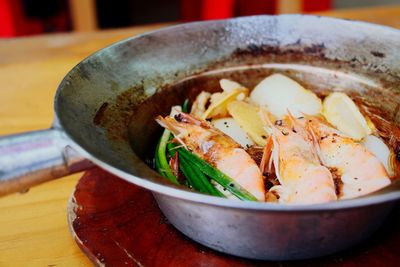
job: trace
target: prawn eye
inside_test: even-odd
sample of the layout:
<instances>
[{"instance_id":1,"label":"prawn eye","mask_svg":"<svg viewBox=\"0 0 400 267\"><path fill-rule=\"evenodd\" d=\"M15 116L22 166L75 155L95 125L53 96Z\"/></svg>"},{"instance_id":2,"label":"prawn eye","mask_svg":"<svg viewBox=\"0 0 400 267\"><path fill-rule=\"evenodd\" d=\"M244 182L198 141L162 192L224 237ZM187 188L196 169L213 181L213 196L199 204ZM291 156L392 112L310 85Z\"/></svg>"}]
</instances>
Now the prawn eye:
<instances>
[{"instance_id":1,"label":"prawn eye","mask_svg":"<svg viewBox=\"0 0 400 267\"><path fill-rule=\"evenodd\" d=\"M183 117L181 113L177 114L174 116L174 118L175 120L179 122L182 122L183 121Z\"/></svg>"}]
</instances>

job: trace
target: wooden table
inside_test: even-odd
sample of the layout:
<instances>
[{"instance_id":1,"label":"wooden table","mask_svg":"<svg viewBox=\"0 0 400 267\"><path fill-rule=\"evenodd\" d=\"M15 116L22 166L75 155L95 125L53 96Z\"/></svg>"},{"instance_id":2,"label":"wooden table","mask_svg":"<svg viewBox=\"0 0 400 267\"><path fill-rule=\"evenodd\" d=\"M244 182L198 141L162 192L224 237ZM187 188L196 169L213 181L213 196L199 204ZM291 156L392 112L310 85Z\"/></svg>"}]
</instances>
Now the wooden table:
<instances>
[{"instance_id":1,"label":"wooden table","mask_svg":"<svg viewBox=\"0 0 400 267\"><path fill-rule=\"evenodd\" d=\"M53 99L57 86L66 73L76 64L91 53L118 40L134 35L159 28L166 25L153 25L120 30L106 31L90 33L60 34L0 41L0 135L45 128L51 124L53 116ZM81 174L76 174L32 188L27 194L15 194L0 199L0 266L90 266L89 260L83 255L70 236L66 220L66 205L68 198ZM362 9L328 12L319 14L344 18L357 19L396 27L400 28L400 6L372 9Z\"/></svg>"}]
</instances>

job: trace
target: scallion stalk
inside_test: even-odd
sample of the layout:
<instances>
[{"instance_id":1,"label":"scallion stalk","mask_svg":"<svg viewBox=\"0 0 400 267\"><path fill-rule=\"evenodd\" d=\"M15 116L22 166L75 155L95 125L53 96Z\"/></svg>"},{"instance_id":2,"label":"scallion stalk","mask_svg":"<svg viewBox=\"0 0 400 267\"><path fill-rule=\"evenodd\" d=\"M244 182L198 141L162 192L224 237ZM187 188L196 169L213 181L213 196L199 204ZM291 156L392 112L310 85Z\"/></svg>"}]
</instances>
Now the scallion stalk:
<instances>
[{"instance_id":1,"label":"scallion stalk","mask_svg":"<svg viewBox=\"0 0 400 267\"><path fill-rule=\"evenodd\" d=\"M204 173L203 173L193 164L189 161L183 157L179 155L179 164L180 168L190 185L196 190L200 192L209 194L214 196L225 197L221 192L214 187ZM167 145L167 149L171 157L174 157L176 152L179 148L176 144L170 143Z\"/></svg>"},{"instance_id":2,"label":"scallion stalk","mask_svg":"<svg viewBox=\"0 0 400 267\"><path fill-rule=\"evenodd\" d=\"M189 163L191 162L181 156L179 158L183 164L187 165L191 167L193 171L193 176L197 178L203 185L204 189L208 192L207 193L213 196L221 197L225 197L225 195L223 194L212 185L210 181L205 174L198 169L196 165Z\"/></svg>"},{"instance_id":3,"label":"scallion stalk","mask_svg":"<svg viewBox=\"0 0 400 267\"><path fill-rule=\"evenodd\" d=\"M161 173L161 167L159 161L158 153L159 147L159 142L158 142L156 147L155 158L154 156L156 170L160 173Z\"/></svg>"},{"instance_id":4,"label":"scallion stalk","mask_svg":"<svg viewBox=\"0 0 400 267\"><path fill-rule=\"evenodd\" d=\"M182 166L186 166L190 167L192 171L189 175L191 175L191 179L194 180L194 179L198 181L202 184L202 189L204 192L214 196L222 197L226 196L223 194L213 186L209 180L204 173L199 170L195 165L190 163L187 159L181 156L180 157L179 156L180 160Z\"/></svg>"},{"instance_id":5,"label":"scallion stalk","mask_svg":"<svg viewBox=\"0 0 400 267\"><path fill-rule=\"evenodd\" d=\"M170 131L165 129L163 133L159 143L156 150L156 163L157 165L157 160L159 166L158 171L160 174L175 184L179 184L179 183L176 176L174 175L172 170L168 162L166 155L167 145L169 141L171 135Z\"/></svg>"},{"instance_id":6,"label":"scallion stalk","mask_svg":"<svg viewBox=\"0 0 400 267\"><path fill-rule=\"evenodd\" d=\"M257 199L249 192L232 179L210 164L196 155L183 148L178 149L179 154L184 158L189 161L205 174L214 180L225 188L240 199L242 200L257 201Z\"/></svg>"},{"instance_id":7,"label":"scallion stalk","mask_svg":"<svg viewBox=\"0 0 400 267\"><path fill-rule=\"evenodd\" d=\"M187 113L189 112L189 99L185 99L185 100L182 106L182 112Z\"/></svg>"},{"instance_id":8,"label":"scallion stalk","mask_svg":"<svg viewBox=\"0 0 400 267\"><path fill-rule=\"evenodd\" d=\"M180 164L179 166L183 174L189 182L193 189L202 193L208 193L207 189L206 189L202 183L198 178L195 173L192 167L181 157L178 159L180 160Z\"/></svg>"}]
</instances>

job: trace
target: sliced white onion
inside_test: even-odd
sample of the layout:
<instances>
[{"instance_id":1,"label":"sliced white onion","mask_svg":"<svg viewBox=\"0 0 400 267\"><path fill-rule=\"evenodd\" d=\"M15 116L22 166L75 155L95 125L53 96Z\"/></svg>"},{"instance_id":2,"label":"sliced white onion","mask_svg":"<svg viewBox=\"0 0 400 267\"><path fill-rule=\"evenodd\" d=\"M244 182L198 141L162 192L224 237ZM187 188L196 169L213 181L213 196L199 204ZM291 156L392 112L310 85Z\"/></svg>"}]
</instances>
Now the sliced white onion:
<instances>
[{"instance_id":1,"label":"sliced white onion","mask_svg":"<svg viewBox=\"0 0 400 267\"><path fill-rule=\"evenodd\" d=\"M262 106L266 106L271 113L277 118L281 118L286 115L288 110L296 117L302 116L303 113L310 115L319 115L322 111L322 104L320 99L311 91L307 90L295 81L281 74L273 74L261 81L250 94L250 99Z\"/></svg>"},{"instance_id":2,"label":"sliced white onion","mask_svg":"<svg viewBox=\"0 0 400 267\"><path fill-rule=\"evenodd\" d=\"M333 92L324 99L323 106L323 114L327 120L339 130L350 137L356 140L360 140L370 134L371 134L371 129L370 129L366 120L359 110L358 108L351 98L344 93L340 92Z\"/></svg>"},{"instance_id":3,"label":"sliced white onion","mask_svg":"<svg viewBox=\"0 0 400 267\"><path fill-rule=\"evenodd\" d=\"M372 153L381 161L387 171L389 175L393 175L393 171L390 167L389 161L390 159L390 150L388 146L386 145L382 139L373 135L368 135L363 139L361 143Z\"/></svg>"},{"instance_id":4,"label":"sliced white onion","mask_svg":"<svg viewBox=\"0 0 400 267\"><path fill-rule=\"evenodd\" d=\"M226 79L221 79L219 82L222 89L226 92L231 92L238 89L245 88L242 85L234 81Z\"/></svg>"},{"instance_id":5,"label":"sliced white onion","mask_svg":"<svg viewBox=\"0 0 400 267\"><path fill-rule=\"evenodd\" d=\"M220 119L216 119L211 121L212 125L223 132L224 133L229 136L237 142L244 148L245 148L254 144L254 143L247 134L237 123L233 118L222 118Z\"/></svg>"}]
</instances>

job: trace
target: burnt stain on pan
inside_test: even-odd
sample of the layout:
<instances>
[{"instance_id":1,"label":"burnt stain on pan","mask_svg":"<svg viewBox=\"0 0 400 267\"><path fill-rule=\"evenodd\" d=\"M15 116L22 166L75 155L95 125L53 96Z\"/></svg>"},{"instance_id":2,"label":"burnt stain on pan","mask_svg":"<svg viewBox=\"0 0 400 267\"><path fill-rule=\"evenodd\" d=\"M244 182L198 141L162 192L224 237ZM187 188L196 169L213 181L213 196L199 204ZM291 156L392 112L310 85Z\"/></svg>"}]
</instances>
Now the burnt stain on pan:
<instances>
[{"instance_id":1,"label":"burnt stain on pan","mask_svg":"<svg viewBox=\"0 0 400 267\"><path fill-rule=\"evenodd\" d=\"M356 73L365 74L370 77L372 71L376 75L378 80L386 87L392 87L400 82L400 75L394 72L384 64L380 65L375 64L371 64L367 58L352 57L350 60L343 60L335 58L330 58L326 56L326 47L324 43L317 43L309 45L302 44L302 40L298 39L295 43L280 46L280 44L274 45L262 45L250 44L243 48L237 48L231 56L231 60L243 61L250 65L267 62L287 63L298 62L301 64L319 63L323 67L325 66L329 68L339 69L351 67ZM385 58L386 54L382 52L373 50L369 52L376 58Z\"/></svg>"},{"instance_id":2,"label":"burnt stain on pan","mask_svg":"<svg viewBox=\"0 0 400 267\"><path fill-rule=\"evenodd\" d=\"M324 43L320 43L318 44L312 44L314 45L304 47L303 50L306 54L317 54L324 55L324 52L326 48Z\"/></svg>"},{"instance_id":3,"label":"burnt stain on pan","mask_svg":"<svg viewBox=\"0 0 400 267\"><path fill-rule=\"evenodd\" d=\"M301 46L301 39L298 39L295 43L287 45L281 47L279 46L263 45L250 44L244 48L237 48L234 52L232 56L234 57L253 56L286 56L290 55L298 57L302 57L306 58L308 55L312 55L317 56L323 59L326 59L325 54L325 50L326 48L324 43L320 43L314 44L307 46Z\"/></svg>"},{"instance_id":4,"label":"burnt stain on pan","mask_svg":"<svg viewBox=\"0 0 400 267\"><path fill-rule=\"evenodd\" d=\"M93 119L93 123L96 125L100 125L103 119L104 115L104 114L106 110L109 105L108 102L104 102L100 107L96 113Z\"/></svg>"},{"instance_id":5,"label":"burnt stain on pan","mask_svg":"<svg viewBox=\"0 0 400 267\"><path fill-rule=\"evenodd\" d=\"M385 54L381 52L377 51L371 51L370 53L374 56L376 57L383 58L385 57Z\"/></svg>"},{"instance_id":6,"label":"burnt stain on pan","mask_svg":"<svg viewBox=\"0 0 400 267\"><path fill-rule=\"evenodd\" d=\"M129 123L129 119L136 111L138 105L146 99L143 86L137 86L127 90L116 97L113 103L105 102L100 106L93 119L94 124L103 128L106 130L108 138L113 141L124 141L124 142L128 140L128 134L127 127Z\"/></svg>"}]
</instances>

